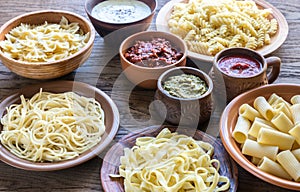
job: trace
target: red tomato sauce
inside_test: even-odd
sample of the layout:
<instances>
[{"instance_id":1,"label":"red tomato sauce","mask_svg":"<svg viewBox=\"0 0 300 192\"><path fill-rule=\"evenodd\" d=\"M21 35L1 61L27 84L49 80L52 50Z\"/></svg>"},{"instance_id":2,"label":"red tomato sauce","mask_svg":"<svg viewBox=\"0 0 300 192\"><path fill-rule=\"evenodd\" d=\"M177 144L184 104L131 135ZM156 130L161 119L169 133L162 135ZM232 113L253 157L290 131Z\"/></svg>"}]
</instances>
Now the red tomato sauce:
<instances>
[{"instance_id":1,"label":"red tomato sauce","mask_svg":"<svg viewBox=\"0 0 300 192\"><path fill-rule=\"evenodd\" d=\"M220 70L231 76L243 77L247 77L252 76L258 73L262 70L262 66L260 62L254 58L244 55L236 55L232 56L228 56L221 58L218 62L218 66Z\"/></svg>"}]
</instances>

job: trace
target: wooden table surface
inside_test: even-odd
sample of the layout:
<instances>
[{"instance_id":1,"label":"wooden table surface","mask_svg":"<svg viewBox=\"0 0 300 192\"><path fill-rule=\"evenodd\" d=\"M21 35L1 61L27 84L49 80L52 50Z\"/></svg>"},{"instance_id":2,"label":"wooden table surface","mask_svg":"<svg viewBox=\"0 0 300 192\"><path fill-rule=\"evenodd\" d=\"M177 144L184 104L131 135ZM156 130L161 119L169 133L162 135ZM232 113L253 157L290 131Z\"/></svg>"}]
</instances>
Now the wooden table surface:
<instances>
[{"instance_id":1,"label":"wooden table surface","mask_svg":"<svg viewBox=\"0 0 300 192\"><path fill-rule=\"evenodd\" d=\"M115 140L116 141L131 131L146 127L155 124L160 124L162 121L151 116L153 113L151 102L153 101L154 90L146 90L139 88L134 88L121 73L120 61L117 50L112 50L107 47L105 41L97 34L91 56L82 66L72 73L58 79L74 80L88 83L94 85L105 92L113 98L119 109L120 115L120 128ZM87 162L75 167L59 171L45 172L37 172L27 171L15 168L0 162L0 191L16 191L20 192L51 191L103 191L100 178L100 170L105 153ZM300 7L299 0L266 0L280 10L286 18L289 25L289 34L284 44L271 55L279 56L282 60L281 72L279 77L274 83L300 83ZM0 25L2 25L11 18L23 13L45 9L60 9L72 11L87 18L84 8L84 0L28 0L24 1L16 0L0 0L1 5L0 14ZM27 85L39 82L41 81L23 78L11 72L0 63L0 100L8 95L13 91ZM285 189L271 185L255 177L239 166L238 182L238 191L258 191L262 192L267 191L290 191ZM155 17L160 9L168 0L159 0L158 8ZM218 129L217 121L214 125L215 129L211 131L217 137Z\"/></svg>"}]
</instances>

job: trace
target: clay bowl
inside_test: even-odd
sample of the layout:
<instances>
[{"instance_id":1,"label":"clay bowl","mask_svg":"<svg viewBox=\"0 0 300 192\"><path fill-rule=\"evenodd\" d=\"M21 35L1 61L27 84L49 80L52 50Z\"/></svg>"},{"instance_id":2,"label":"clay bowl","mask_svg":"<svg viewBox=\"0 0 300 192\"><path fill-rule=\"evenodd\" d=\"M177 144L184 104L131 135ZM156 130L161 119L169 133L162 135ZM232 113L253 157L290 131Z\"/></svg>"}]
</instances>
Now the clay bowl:
<instances>
[{"instance_id":1,"label":"clay bowl","mask_svg":"<svg viewBox=\"0 0 300 192\"><path fill-rule=\"evenodd\" d=\"M71 91L75 92L79 95L91 98L95 98L101 105L102 109L104 110L105 120L105 124L106 128L104 133L101 138L101 141L93 147L73 159L61 161L53 162L34 162L19 158L13 154L0 143L0 160L14 167L26 170L39 171L48 171L59 170L69 168L78 165L87 161L95 157L101 153L110 143L113 139L117 132L119 127L119 114L118 110L116 106L109 96L97 88L87 84L79 82L67 81L54 81L52 82L47 82L39 84L30 85L22 88L16 92L5 98L4 98L0 104L0 118L6 113L6 108L12 104L16 103L20 103L20 95L24 95L26 99L32 97L35 93L39 92L41 87L45 91L56 93L61 93ZM0 126L0 131L2 131L2 123Z\"/></svg>"},{"instance_id":2,"label":"clay bowl","mask_svg":"<svg viewBox=\"0 0 300 192\"><path fill-rule=\"evenodd\" d=\"M239 108L242 104L246 103L252 106L255 99L259 96L263 96L267 99L271 94L275 93L280 96L287 101L290 102L291 97L295 95L300 94L300 85L296 84L270 84L248 91L233 99L227 106L223 112L220 121L220 135L224 146L227 151L230 155L239 165L252 174L257 177L269 183L285 188L295 190L300 190L300 183L280 178L262 171L255 166L250 160L249 158L242 154L239 144L233 139L232 134L236 124L238 116L238 112Z\"/></svg>"},{"instance_id":3,"label":"clay bowl","mask_svg":"<svg viewBox=\"0 0 300 192\"><path fill-rule=\"evenodd\" d=\"M165 32L151 31L144 31L146 32L141 32L130 36L123 41L120 46L119 51L120 58L123 71L128 80L132 82L133 84L143 88L151 89L155 89L157 86L157 81L160 75L167 70L173 68L180 66L186 66L186 51L187 49L185 43L178 37L170 33ZM181 51L184 55L175 63L160 67L146 67L137 65L129 61L125 58L124 53L138 41L150 41L154 38L163 38L171 43L172 47L176 48L178 52Z\"/></svg>"},{"instance_id":4,"label":"clay bowl","mask_svg":"<svg viewBox=\"0 0 300 192\"><path fill-rule=\"evenodd\" d=\"M157 112L161 117L165 116L165 120L172 124L179 125L177 124L188 126L197 126L209 120L211 114L212 108L212 99L213 83L210 77L204 72L198 69L190 67L180 67L176 68L170 69L162 74L159 78L157 84L157 89L154 97L155 97L156 102L153 104ZM164 83L169 77L184 74L191 74L201 78L203 80L204 80L208 88L208 90L202 95L197 97L191 98L182 98L176 97L168 93L163 87ZM165 105L166 109L166 114L163 109Z\"/></svg>"},{"instance_id":5,"label":"clay bowl","mask_svg":"<svg viewBox=\"0 0 300 192\"><path fill-rule=\"evenodd\" d=\"M102 21L92 15L92 11L94 7L105 0L86 0L85 3L85 10L94 27L100 36L103 37L113 32L113 31L120 30L120 32L116 36L122 35L123 36L127 35L128 36L130 35L138 32L147 30L151 23L157 7L157 1L155 0L139 0L149 6L151 10L151 14L134 22L124 23L110 23Z\"/></svg>"},{"instance_id":6,"label":"clay bowl","mask_svg":"<svg viewBox=\"0 0 300 192\"><path fill-rule=\"evenodd\" d=\"M169 126L165 125L155 125L153 126L147 127L134 132L128 134L122 138L115 144L111 147L104 157L100 175L102 184L104 191L109 192L124 192L124 177L116 178L110 177L110 174L119 174L120 157L124 155L124 148L132 148L135 144L137 138L142 137L156 137L164 128L168 128L171 132L175 132L189 136L196 140L205 142L209 143L214 146L214 151L213 158L220 160L220 165L219 174L228 177L230 183L230 187L226 192L233 192L237 191L238 185L238 170L236 165L225 150L220 140L220 139L214 137L199 130L189 128L185 127Z\"/></svg>"},{"instance_id":7,"label":"clay bowl","mask_svg":"<svg viewBox=\"0 0 300 192\"><path fill-rule=\"evenodd\" d=\"M85 34L90 33L89 38L85 46L75 53L65 58L54 61L48 62L28 62L16 60L11 58L7 56L0 50L0 58L5 66L13 72L21 76L33 79L48 79L57 78L67 74L75 70L76 69L87 60L91 53L95 37L95 31L92 25L88 20L81 16L77 14L71 12L60 10L42 10L40 11L30 12L16 17L6 22L0 29L0 41L5 40L5 34L9 33L10 30L18 26L22 23L26 23L32 25L37 25L42 24L46 21L49 23L59 23L62 17L65 17L69 22L69 23L73 22L78 23L81 28Z\"/></svg>"}]
</instances>

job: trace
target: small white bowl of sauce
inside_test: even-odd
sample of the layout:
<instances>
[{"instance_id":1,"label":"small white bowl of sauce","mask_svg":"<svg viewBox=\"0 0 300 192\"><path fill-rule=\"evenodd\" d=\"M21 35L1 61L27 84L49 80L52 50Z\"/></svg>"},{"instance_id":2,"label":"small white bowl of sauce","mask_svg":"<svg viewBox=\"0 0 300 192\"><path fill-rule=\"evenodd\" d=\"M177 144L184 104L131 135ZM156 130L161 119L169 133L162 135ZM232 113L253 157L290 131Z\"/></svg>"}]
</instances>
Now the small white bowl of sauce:
<instances>
[{"instance_id":1,"label":"small white bowl of sauce","mask_svg":"<svg viewBox=\"0 0 300 192\"><path fill-rule=\"evenodd\" d=\"M120 31L120 35L124 35L124 33L128 36L134 33L146 30L150 25L154 15L157 5L157 0L86 0L85 4L85 8L86 12L94 27L100 36L104 37L110 33L117 30L122 29L122 31Z\"/></svg>"}]
</instances>

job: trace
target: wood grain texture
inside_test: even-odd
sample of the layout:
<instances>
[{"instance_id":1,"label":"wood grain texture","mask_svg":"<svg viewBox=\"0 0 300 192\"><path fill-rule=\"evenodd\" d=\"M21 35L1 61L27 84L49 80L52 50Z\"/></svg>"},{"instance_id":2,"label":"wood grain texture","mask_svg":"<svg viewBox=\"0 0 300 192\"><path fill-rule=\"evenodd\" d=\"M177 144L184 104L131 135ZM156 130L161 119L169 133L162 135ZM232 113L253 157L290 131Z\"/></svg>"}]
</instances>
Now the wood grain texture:
<instances>
[{"instance_id":1,"label":"wood grain texture","mask_svg":"<svg viewBox=\"0 0 300 192\"><path fill-rule=\"evenodd\" d=\"M120 129L115 139L115 142L134 130L161 123L162 119L158 117L153 109L153 101L154 91L146 90L134 87L122 74L117 48L118 44L114 46L108 46L106 42L97 34L91 55L85 63L75 71L59 79L75 80L95 85L106 93L110 95L116 103L120 112ZM105 151L100 156L78 166L64 170L51 172L34 172L17 169L0 162L0 191L7 192L15 191L22 192L53 192L57 191L64 192L85 191L89 192L98 191L103 191L100 178L100 170ZM281 47L270 55L279 56L282 61L281 71L279 77L274 83L300 83L300 37L299 33L300 29L300 7L299 0L269 0L267 1L281 11L286 18L289 26L289 33L287 39ZM17 0L2 0L0 14L0 26L10 19L18 15L31 11L36 11L44 9L61 9L74 12L87 18L84 8L84 0L38 0L40 1L30 0L23 1ZM246 172L243 168L239 167L239 182L237 191L240 192L270 192L284 192L288 190L267 183ZM37 83L42 81L26 79L10 72L1 62L0 67L0 100L12 92L26 85ZM209 128L215 128L207 131L218 135L218 122L221 109L214 117L209 124ZM189 60L187 65L200 67L207 71L210 69L210 65L202 62ZM154 22L158 11L168 0L159 0Z\"/></svg>"}]
</instances>

